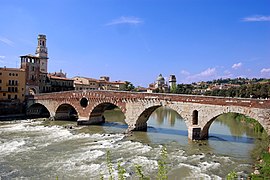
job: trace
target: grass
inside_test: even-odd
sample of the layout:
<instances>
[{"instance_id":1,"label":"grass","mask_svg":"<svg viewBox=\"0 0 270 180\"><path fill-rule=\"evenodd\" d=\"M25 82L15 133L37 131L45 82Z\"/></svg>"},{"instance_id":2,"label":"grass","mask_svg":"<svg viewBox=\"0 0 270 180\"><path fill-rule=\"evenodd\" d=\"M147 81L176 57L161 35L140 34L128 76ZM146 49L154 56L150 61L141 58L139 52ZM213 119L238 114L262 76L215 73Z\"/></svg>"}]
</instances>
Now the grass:
<instances>
[{"instance_id":1,"label":"grass","mask_svg":"<svg viewBox=\"0 0 270 180\"><path fill-rule=\"evenodd\" d=\"M161 157L158 161L158 168L157 179L160 180L168 180L168 174L167 176L168 170L168 163L167 161L168 157L167 150L165 146L163 146L161 150ZM111 153L108 149L106 155L106 162L109 174L109 180L115 180L115 176L114 178L113 173L114 172L112 162ZM140 180L150 180L150 177L146 176L143 171L142 169L142 165L138 164L135 164L134 166L136 174L136 177ZM126 169L122 166L121 165L122 161L118 161L117 164L117 168L118 180L124 180L127 178L125 177ZM100 180L104 180L104 175L102 174L100 174Z\"/></svg>"}]
</instances>

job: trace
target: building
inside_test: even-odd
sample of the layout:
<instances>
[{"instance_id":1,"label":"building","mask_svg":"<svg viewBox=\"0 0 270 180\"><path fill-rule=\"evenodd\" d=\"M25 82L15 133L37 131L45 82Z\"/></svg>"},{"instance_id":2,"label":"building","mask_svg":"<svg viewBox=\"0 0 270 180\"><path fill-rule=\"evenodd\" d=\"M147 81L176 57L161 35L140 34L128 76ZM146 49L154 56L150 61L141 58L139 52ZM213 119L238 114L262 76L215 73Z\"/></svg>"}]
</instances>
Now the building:
<instances>
[{"instance_id":1,"label":"building","mask_svg":"<svg viewBox=\"0 0 270 180\"><path fill-rule=\"evenodd\" d=\"M166 84L165 79L162 75L161 73L157 78L155 82L150 84L149 84L147 92L168 92L168 88L169 90L167 83Z\"/></svg>"},{"instance_id":2,"label":"building","mask_svg":"<svg viewBox=\"0 0 270 180\"><path fill-rule=\"evenodd\" d=\"M30 54L27 55L21 56L20 55L21 61L21 69L24 69L25 71L25 81L26 91L26 95L30 95L34 94L39 93L40 75L40 58Z\"/></svg>"},{"instance_id":3,"label":"building","mask_svg":"<svg viewBox=\"0 0 270 180\"><path fill-rule=\"evenodd\" d=\"M66 77L66 73L63 73L61 69L60 72L50 73L47 76L47 81L48 91L46 92L52 92L67 91L74 90L74 80Z\"/></svg>"},{"instance_id":4,"label":"building","mask_svg":"<svg viewBox=\"0 0 270 180\"><path fill-rule=\"evenodd\" d=\"M75 90L123 90L125 87L126 82L120 81L115 81L111 82L109 77L105 76L100 77L100 79L98 79L90 78L77 76L73 78L74 82L74 86Z\"/></svg>"},{"instance_id":5,"label":"building","mask_svg":"<svg viewBox=\"0 0 270 180\"><path fill-rule=\"evenodd\" d=\"M177 83L176 78L176 76L174 75L170 75L169 80L169 87L170 91L173 87L176 87L176 81Z\"/></svg>"},{"instance_id":6,"label":"building","mask_svg":"<svg viewBox=\"0 0 270 180\"><path fill-rule=\"evenodd\" d=\"M176 86L176 79L175 75L170 75L169 80L169 86L167 83L165 80L165 79L162 75L161 73L157 78L155 82L150 84L149 85L147 89L147 92L166 92L164 93L171 92L169 91L173 88L172 87Z\"/></svg>"},{"instance_id":7,"label":"building","mask_svg":"<svg viewBox=\"0 0 270 180\"><path fill-rule=\"evenodd\" d=\"M40 58L40 72L43 73L47 73L48 71L47 72L48 61L49 57L48 59L48 51L46 45L46 35L38 35L38 44L36 50L36 56Z\"/></svg>"},{"instance_id":8,"label":"building","mask_svg":"<svg viewBox=\"0 0 270 180\"><path fill-rule=\"evenodd\" d=\"M25 98L25 79L26 74L24 69L13 68L9 68L3 67L5 68L0 68L0 99L1 101L10 100L18 100L21 102L23 102Z\"/></svg>"},{"instance_id":9,"label":"building","mask_svg":"<svg viewBox=\"0 0 270 180\"><path fill-rule=\"evenodd\" d=\"M48 50L46 44L46 35L38 35L38 42L36 50L35 55L31 55L31 54L20 56L21 60L21 69L24 69L26 74L25 78L26 86L26 95L30 95L40 93L56 92L74 90L74 80L72 79L67 78L65 73L64 75L61 69L60 72L50 73L48 73Z\"/></svg>"}]
</instances>

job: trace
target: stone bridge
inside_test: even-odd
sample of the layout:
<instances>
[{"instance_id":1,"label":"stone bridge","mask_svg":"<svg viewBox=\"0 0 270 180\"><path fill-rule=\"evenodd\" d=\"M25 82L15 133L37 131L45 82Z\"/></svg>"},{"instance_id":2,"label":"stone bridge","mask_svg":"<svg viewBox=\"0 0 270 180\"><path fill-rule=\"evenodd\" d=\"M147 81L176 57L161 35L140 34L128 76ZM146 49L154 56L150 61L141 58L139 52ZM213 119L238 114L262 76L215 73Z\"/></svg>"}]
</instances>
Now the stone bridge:
<instances>
[{"instance_id":1,"label":"stone bridge","mask_svg":"<svg viewBox=\"0 0 270 180\"><path fill-rule=\"evenodd\" d=\"M255 119L262 125L270 136L270 100L233 98L200 96L171 94L145 93L114 91L90 91L70 91L54 93L40 94L34 96L28 99L27 106L27 115L38 117L53 117L54 119L77 120L78 125L89 124L99 124L105 122L105 119L103 115L104 111L117 107L122 111L125 116L125 121L128 126L128 131L141 130L147 130L147 121L151 114L158 108L162 106L165 106L174 110L184 119L188 130L188 137L191 139L204 139L208 137L208 131L211 124L219 115L230 112L242 114Z\"/></svg>"}]
</instances>

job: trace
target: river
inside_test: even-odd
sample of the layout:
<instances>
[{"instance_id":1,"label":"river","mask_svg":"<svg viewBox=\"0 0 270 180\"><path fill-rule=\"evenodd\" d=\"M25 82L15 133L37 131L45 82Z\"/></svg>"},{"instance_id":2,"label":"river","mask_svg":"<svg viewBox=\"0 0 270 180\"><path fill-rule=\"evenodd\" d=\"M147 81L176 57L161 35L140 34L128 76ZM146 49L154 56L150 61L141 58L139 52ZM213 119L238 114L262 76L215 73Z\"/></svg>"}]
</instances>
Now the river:
<instances>
[{"instance_id":1,"label":"river","mask_svg":"<svg viewBox=\"0 0 270 180\"><path fill-rule=\"evenodd\" d=\"M224 179L229 172L234 171L243 177L252 172L253 162L251 155L252 150L256 149L260 138L256 136L251 128L241 123L236 123L234 120L227 117L219 118L213 122L210 128L209 139L205 141L192 142L187 139L187 128L184 121L175 111L164 108L160 108L153 113L148 121L148 132L134 132L130 137L123 134L127 127L124 123L124 116L120 111L116 110L107 111L105 115L107 122L101 126L77 126L76 122L66 121L51 121L43 119L35 120L5 121L0 122L0 179L57 179L99 179L103 175L105 179L109 179L109 175L106 158L106 151L110 151L113 168L113 175L117 178L117 165L119 160L126 171L125 176L129 179L136 179L136 174L134 166L137 164L142 166L143 174L153 179L157 178L158 162L159 161L162 147L165 146L168 154L168 173L169 179Z\"/></svg>"}]
</instances>

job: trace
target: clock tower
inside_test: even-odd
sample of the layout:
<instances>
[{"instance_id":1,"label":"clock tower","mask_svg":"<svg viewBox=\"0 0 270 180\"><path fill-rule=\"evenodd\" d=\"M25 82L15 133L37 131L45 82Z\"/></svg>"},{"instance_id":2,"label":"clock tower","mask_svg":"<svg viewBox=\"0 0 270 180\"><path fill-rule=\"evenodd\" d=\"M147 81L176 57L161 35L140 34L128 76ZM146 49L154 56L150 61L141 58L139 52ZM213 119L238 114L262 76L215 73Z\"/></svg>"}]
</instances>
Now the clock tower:
<instances>
[{"instance_id":1,"label":"clock tower","mask_svg":"<svg viewBox=\"0 0 270 180\"><path fill-rule=\"evenodd\" d=\"M40 35L42 34L38 35L38 45L36 49L36 56L40 58L40 72L45 73L47 73L48 59L48 54L46 44L46 35Z\"/></svg>"}]
</instances>

